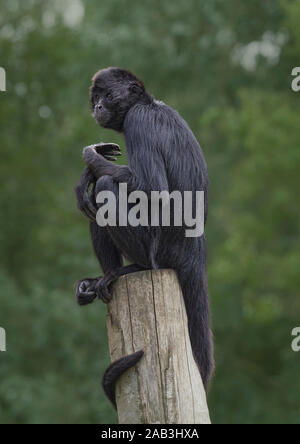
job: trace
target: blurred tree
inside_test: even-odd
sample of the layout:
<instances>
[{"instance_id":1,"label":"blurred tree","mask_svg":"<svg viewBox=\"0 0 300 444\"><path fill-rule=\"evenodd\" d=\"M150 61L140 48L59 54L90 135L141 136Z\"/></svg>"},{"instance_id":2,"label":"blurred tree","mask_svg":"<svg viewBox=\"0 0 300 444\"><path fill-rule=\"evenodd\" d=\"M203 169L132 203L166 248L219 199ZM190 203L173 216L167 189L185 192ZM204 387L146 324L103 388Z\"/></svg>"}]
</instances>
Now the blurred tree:
<instances>
[{"instance_id":1,"label":"blurred tree","mask_svg":"<svg viewBox=\"0 0 300 444\"><path fill-rule=\"evenodd\" d=\"M297 356L290 350L290 331L298 324L299 302L299 210L297 206L299 151L298 97L290 88L292 66L298 66L300 6L296 0L254 0L250 2L211 0L168 1L106 0L52 0L1 0L0 29L0 63L7 71L7 92L0 95L1 164L0 273L1 290L0 325L7 330L8 352L0 354L0 421L4 423L99 423L116 422L116 416L100 389L100 377L108 363L104 307L97 303L81 311L75 304L73 284L76 279L100 273L89 242L87 221L77 213L73 188L82 170L81 151L83 146L101 140L124 144L120 136L97 127L89 113L88 88L91 76L100 67L119 65L136 72L155 96L176 107L191 125L204 148L211 176L211 201L208 227L210 288L217 353L217 371L209 398L210 409L215 423L297 423L299 383L297 379Z\"/></svg>"}]
</instances>

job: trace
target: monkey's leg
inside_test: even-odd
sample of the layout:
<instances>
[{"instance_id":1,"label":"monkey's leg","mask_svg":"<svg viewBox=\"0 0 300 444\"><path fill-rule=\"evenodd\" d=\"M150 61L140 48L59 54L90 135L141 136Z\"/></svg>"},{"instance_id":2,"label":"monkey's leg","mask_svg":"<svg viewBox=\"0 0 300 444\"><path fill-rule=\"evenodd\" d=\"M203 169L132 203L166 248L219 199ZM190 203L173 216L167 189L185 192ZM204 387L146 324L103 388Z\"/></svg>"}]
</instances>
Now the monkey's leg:
<instances>
[{"instance_id":1,"label":"monkey's leg","mask_svg":"<svg viewBox=\"0 0 300 444\"><path fill-rule=\"evenodd\" d=\"M89 304L97 297L107 303L111 298L109 287L114 280L123 275L137 271L145 270L145 267L141 265L131 265L123 268L122 249L116 244L114 239L111 235L109 227L103 227L99 226L93 221L90 226L91 237L95 253L104 272L104 276L96 278L87 278L78 282L76 286L76 295L78 303L81 305ZM105 176L98 180L93 191L93 195L89 198L96 204L95 197L100 191L109 190L113 191L118 199L118 186L114 184L111 177ZM126 239L126 231L121 233ZM126 241L126 248L128 242ZM88 174L86 177L89 178Z\"/></svg>"},{"instance_id":2,"label":"monkey's leg","mask_svg":"<svg viewBox=\"0 0 300 444\"><path fill-rule=\"evenodd\" d=\"M111 176L105 175L98 179L95 188L95 195L98 196L101 191L108 191L114 194L116 199L116 226L107 225L107 229L114 244L131 263L137 264L144 269L156 268L152 266L151 255L151 241L153 244L153 238L148 226L131 226L127 214L119 214L119 211L129 211L119 205L119 185ZM121 219L128 221L127 225L123 226L118 225ZM100 204L99 207L106 204Z\"/></svg>"},{"instance_id":3,"label":"monkey's leg","mask_svg":"<svg viewBox=\"0 0 300 444\"><path fill-rule=\"evenodd\" d=\"M102 227L97 224L92 222L90 225L90 231L94 252L97 258L104 273L105 274L112 270L120 268L123 266L123 262L122 255L120 251L113 241L110 235L107 227Z\"/></svg>"},{"instance_id":4,"label":"monkey's leg","mask_svg":"<svg viewBox=\"0 0 300 444\"><path fill-rule=\"evenodd\" d=\"M113 242L106 227L99 227L97 223L91 222L90 227L91 237L94 250L101 267L105 274L113 270L121 268L123 264L123 262L121 254ZM95 278L86 278L76 283L76 297L79 305L84 305L92 303L97 296L96 287L101 277ZM104 299L106 298L103 289Z\"/></svg>"},{"instance_id":5,"label":"monkey's leg","mask_svg":"<svg viewBox=\"0 0 300 444\"><path fill-rule=\"evenodd\" d=\"M107 303L111 300L111 296L110 287L112 283L120 277L128 274L140 271L146 270L145 268L135 264L130 265L114 269L107 272L103 277L95 278L87 278L82 280L77 283L76 290L76 294L77 300L79 305L86 305L92 303L95 299L97 297L105 303Z\"/></svg>"},{"instance_id":6,"label":"monkey's leg","mask_svg":"<svg viewBox=\"0 0 300 444\"><path fill-rule=\"evenodd\" d=\"M101 259L101 253L99 259L105 275L97 281L95 290L99 299L100 299L107 303L111 298L110 289L110 285L121 276L131 273L148 269L147 265L144 261L123 267L121 263L116 267L117 260L106 259L106 264ZM127 227L109 227L101 228L95 224L91 224L93 243L97 255L97 248L102 254L103 250L103 246L99 242L99 237L97 234L93 236L93 230L106 230L109 234L108 236L113 247L122 252L129 257L131 256L127 254L128 250L135 249L134 241L136 241L139 233L141 237L142 235L137 228ZM117 203L116 208L118 208L119 192L118 186L110 176L103 176L97 180L95 187L95 197L102 191L110 191L115 194ZM108 257L113 258L114 251L112 247L110 247ZM132 258L132 262L139 259L138 255ZM107 243L109 241L105 238Z\"/></svg>"},{"instance_id":7,"label":"monkey's leg","mask_svg":"<svg viewBox=\"0 0 300 444\"><path fill-rule=\"evenodd\" d=\"M88 167L84 171L76 188L76 193L79 207L92 221L90 224L90 230L93 247L101 267L106 274L110 271L121 268L123 264L122 256L109 234L107 227L100 227L94 222L97 210L95 196L95 179ZM86 278L77 282L76 287L76 297L79 305L84 305L92 303L97 296L96 286L101 277L95 278ZM91 194L88 193L89 187L92 182L94 186ZM100 293L105 297L105 291L104 290Z\"/></svg>"},{"instance_id":8,"label":"monkey's leg","mask_svg":"<svg viewBox=\"0 0 300 444\"><path fill-rule=\"evenodd\" d=\"M77 283L76 293L79 304L91 303L97 296L104 302L108 302L111 298L109 287L120 276L137 271L145 270L150 268L149 255L150 248L147 244L147 230L140 227L133 227L129 226L123 227L100 227L95 223L91 223L91 233L94 249L104 273L104 277L93 279L85 279ZM119 190L118 186L111 177L106 175L98 179L94 191L94 199L100 191L110 191L115 194L117 202L116 208L118 208ZM125 267L122 267L122 260L121 253L132 260L136 264Z\"/></svg>"},{"instance_id":9,"label":"monkey's leg","mask_svg":"<svg viewBox=\"0 0 300 444\"><path fill-rule=\"evenodd\" d=\"M125 266L108 272L101 278L97 282L95 287L95 291L99 299L103 301L104 303L108 303L111 299L112 295L111 296L110 288L111 284L115 281L120 277L125 275L140 271L145 271L145 268L137 264L130 264L132 265Z\"/></svg>"}]
</instances>

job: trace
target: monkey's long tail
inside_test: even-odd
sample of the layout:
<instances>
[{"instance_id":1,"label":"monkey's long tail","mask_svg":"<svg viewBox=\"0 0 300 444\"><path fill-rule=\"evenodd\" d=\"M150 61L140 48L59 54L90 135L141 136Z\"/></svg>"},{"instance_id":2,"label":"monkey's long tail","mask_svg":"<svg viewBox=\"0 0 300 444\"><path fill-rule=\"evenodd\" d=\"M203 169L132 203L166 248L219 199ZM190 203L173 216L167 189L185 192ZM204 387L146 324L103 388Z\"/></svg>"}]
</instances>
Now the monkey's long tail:
<instances>
[{"instance_id":1,"label":"monkey's long tail","mask_svg":"<svg viewBox=\"0 0 300 444\"><path fill-rule=\"evenodd\" d=\"M120 376L127 370L136 365L142 357L144 353L142 350L121 358L110 365L105 372L103 377L102 384L105 393L116 409L115 389L115 385Z\"/></svg>"},{"instance_id":2,"label":"monkey's long tail","mask_svg":"<svg viewBox=\"0 0 300 444\"><path fill-rule=\"evenodd\" d=\"M210 312L207 283L206 268L206 252L205 237L202 236L200 245L201 249L200 254L200 264L198 263L185 272L179 271L178 275L182 290L187 314L189 334L194 358L199 369L206 392L214 370L214 362L213 339L210 327Z\"/></svg>"}]
</instances>

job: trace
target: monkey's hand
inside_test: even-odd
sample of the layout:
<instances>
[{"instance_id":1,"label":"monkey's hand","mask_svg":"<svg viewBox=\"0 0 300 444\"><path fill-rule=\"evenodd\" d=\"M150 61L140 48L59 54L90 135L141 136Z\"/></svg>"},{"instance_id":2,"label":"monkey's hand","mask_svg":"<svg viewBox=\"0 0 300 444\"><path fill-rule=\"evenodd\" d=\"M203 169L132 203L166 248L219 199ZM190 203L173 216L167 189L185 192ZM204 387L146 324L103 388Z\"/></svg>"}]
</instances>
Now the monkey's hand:
<instances>
[{"instance_id":1,"label":"monkey's hand","mask_svg":"<svg viewBox=\"0 0 300 444\"><path fill-rule=\"evenodd\" d=\"M110 161L116 161L116 158L113 156L121 156L122 154L120 148L117 144L111 143L101 143L93 145L97 153L101 155L106 159Z\"/></svg>"},{"instance_id":2,"label":"monkey's hand","mask_svg":"<svg viewBox=\"0 0 300 444\"><path fill-rule=\"evenodd\" d=\"M77 198L77 205L79 210L90 220L94 222L96 221L96 217L97 209L94 204L91 197L93 193L93 189L90 196L89 189L92 184L94 188L96 180L92 172L89 168L85 168L85 169L75 189L75 193Z\"/></svg>"},{"instance_id":3,"label":"monkey's hand","mask_svg":"<svg viewBox=\"0 0 300 444\"><path fill-rule=\"evenodd\" d=\"M121 156L119 145L111 144L100 144L102 143L88 146L83 149L83 158L86 164L90 169L94 175L97 179L105 175L112 175L115 171L120 169L122 167L115 165L110 161L116 160L114 156Z\"/></svg>"},{"instance_id":4,"label":"monkey's hand","mask_svg":"<svg viewBox=\"0 0 300 444\"><path fill-rule=\"evenodd\" d=\"M88 164L90 160L94 158L95 154L97 154L104 157L106 160L111 161L116 161L116 157L114 156L121 156L122 154L118 145L113 143L97 143L99 144L95 144L85 147L83 150L83 157L86 163Z\"/></svg>"}]
</instances>

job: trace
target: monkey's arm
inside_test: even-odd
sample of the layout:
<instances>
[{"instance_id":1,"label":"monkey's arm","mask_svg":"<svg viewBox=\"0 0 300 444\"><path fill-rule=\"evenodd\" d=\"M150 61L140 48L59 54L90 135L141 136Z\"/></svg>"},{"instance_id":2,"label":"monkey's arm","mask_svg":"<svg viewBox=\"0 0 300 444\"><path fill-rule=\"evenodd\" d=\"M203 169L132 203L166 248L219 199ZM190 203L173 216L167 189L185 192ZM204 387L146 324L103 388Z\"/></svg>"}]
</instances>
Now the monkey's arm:
<instances>
[{"instance_id":1,"label":"monkey's arm","mask_svg":"<svg viewBox=\"0 0 300 444\"><path fill-rule=\"evenodd\" d=\"M97 297L105 303L108 303L111 299L110 285L114 282L120 277L125 275L139 271L144 271L147 269L137 264L133 264L124 266L109 270L102 277L96 278L87 278L77 282L76 285L76 295L77 301L79 305L86 305L92 303L95 299Z\"/></svg>"},{"instance_id":2,"label":"monkey's arm","mask_svg":"<svg viewBox=\"0 0 300 444\"><path fill-rule=\"evenodd\" d=\"M93 191L89 195L89 189L91 185L93 190L95 185L96 180L94 175L89 168L85 168L80 178L78 183L75 188L75 192L77 200L77 207L88 219L92 221L96 221L96 209L92 202L91 196L93 195Z\"/></svg>"},{"instance_id":3,"label":"monkey's arm","mask_svg":"<svg viewBox=\"0 0 300 444\"><path fill-rule=\"evenodd\" d=\"M99 150L99 144L98 144L88 146L83 149L83 158L86 164L96 179L98 179L103 176L107 175L112 176L117 176L124 170L128 168L116 165L111 162L112 158L106 157ZM112 153L115 155L117 153Z\"/></svg>"},{"instance_id":4,"label":"monkey's arm","mask_svg":"<svg viewBox=\"0 0 300 444\"><path fill-rule=\"evenodd\" d=\"M140 147L135 150L135 161L133 167L114 165L109 161L97 152L97 145L92 145L84 148L83 153L83 159L88 167L97 179L105 175L112 176L115 182L120 183L127 183L129 192L136 190L148 192L155 191L168 191L169 189L165 166L163 160L159 154L150 150L147 150Z\"/></svg>"},{"instance_id":5,"label":"monkey's arm","mask_svg":"<svg viewBox=\"0 0 300 444\"><path fill-rule=\"evenodd\" d=\"M86 217L92 221L96 221L96 214L97 210L93 202L94 188L95 183L97 179L94 174L90 168L85 168L75 189L75 192L77 200L77 204L78 208ZM114 156L120 156L121 154L119 146L115 144L111 143L101 143L99 144L93 145L98 153L102 155L104 159L107 159L107 161L114 161L116 160ZM89 194L89 190L92 185L92 190Z\"/></svg>"}]
</instances>

